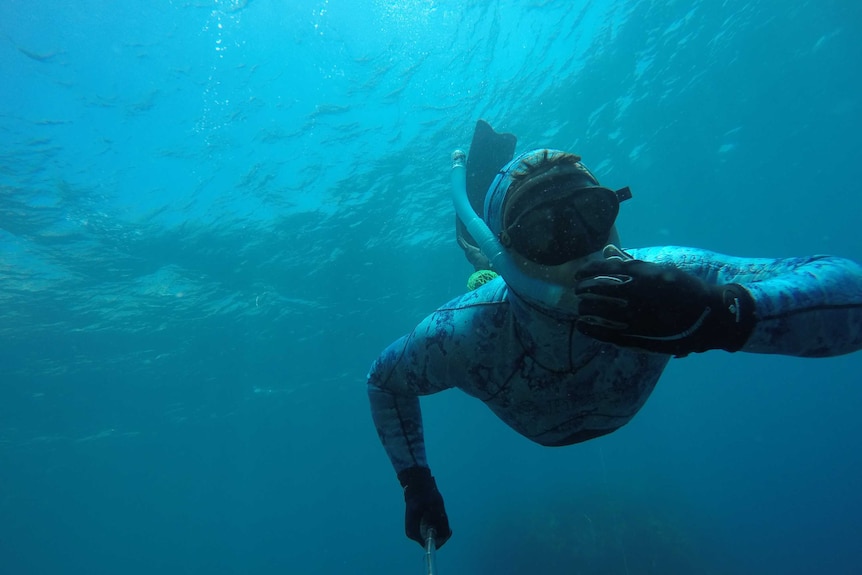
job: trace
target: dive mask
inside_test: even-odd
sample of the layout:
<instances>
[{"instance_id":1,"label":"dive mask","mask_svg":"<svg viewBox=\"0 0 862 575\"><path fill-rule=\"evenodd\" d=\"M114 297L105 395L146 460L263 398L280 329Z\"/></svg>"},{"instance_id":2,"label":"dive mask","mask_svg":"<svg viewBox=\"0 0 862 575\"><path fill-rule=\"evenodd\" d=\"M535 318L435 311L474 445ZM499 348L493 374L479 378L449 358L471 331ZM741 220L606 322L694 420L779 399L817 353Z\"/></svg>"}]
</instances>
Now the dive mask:
<instances>
[{"instance_id":1,"label":"dive mask","mask_svg":"<svg viewBox=\"0 0 862 575\"><path fill-rule=\"evenodd\" d=\"M555 150L536 150L517 157L500 172L487 193L485 209L486 221L503 247L541 265L556 266L601 250L608 242L611 230L619 212L619 204L632 197L628 187L616 191L600 186L597 180L581 162L579 156Z\"/></svg>"}]
</instances>

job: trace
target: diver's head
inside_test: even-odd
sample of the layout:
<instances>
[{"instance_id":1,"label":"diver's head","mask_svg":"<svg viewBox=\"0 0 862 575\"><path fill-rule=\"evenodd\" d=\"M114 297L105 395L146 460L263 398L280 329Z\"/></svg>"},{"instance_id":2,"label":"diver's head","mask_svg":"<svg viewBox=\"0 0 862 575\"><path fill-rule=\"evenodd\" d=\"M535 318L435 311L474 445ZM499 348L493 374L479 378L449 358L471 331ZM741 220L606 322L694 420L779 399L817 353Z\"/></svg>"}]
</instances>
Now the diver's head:
<instances>
[{"instance_id":1,"label":"diver's head","mask_svg":"<svg viewBox=\"0 0 862 575\"><path fill-rule=\"evenodd\" d=\"M535 275L537 270L550 269L577 261L599 252L607 245L619 242L614 224L619 211L619 203L632 196L627 187L616 192L601 186L596 178L581 162L579 156L557 150L541 149L521 154L504 167L495 179L488 191L485 202L485 222L515 263Z\"/></svg>"}]
</instances>

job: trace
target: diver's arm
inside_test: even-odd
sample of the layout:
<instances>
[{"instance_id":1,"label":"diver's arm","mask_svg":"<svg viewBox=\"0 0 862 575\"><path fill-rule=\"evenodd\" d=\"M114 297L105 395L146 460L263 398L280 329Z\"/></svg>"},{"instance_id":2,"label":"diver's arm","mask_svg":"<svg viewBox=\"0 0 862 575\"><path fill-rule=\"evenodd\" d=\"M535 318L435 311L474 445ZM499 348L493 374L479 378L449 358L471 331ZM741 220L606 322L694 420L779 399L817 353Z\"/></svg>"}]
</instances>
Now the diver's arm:
<instances>
[{"instance_id":1,"label":"diver's arm","mask_svg":"<svg viewBox=\"0 0 862 575\"><path fill-rule=\"evenodd\" d=\"M733 257L691 248L662 247L631 251L635 257L658 263L669 263L712 284L739 284L753 297L755 321L754 328L742 347L742 351L816 357L841 355L862 349L862 266L848 259L830 256L770 259Z\"/></svg>"},{"instance_id":2,"label":"diver's arm","mask_svg":"<svg viewBox=\"0 0 862 575\"><path fill-rule=\"evenodd\" d=\"M862 267L850 260L829 256L778 260L758 272L743 272L728 280L740 283L755 298L757 323L742 351L813 357L834 356L853 352L862 349Z\"/></svg>"},{"instance_id":3,"label":"diver's arm","mask_svg":"<svg viewBox=\"0 0 862 575\"><path fill-rule=\"evenodd\" d=\"M428 352L429 348L445 353L445 349L439 349L429 345L428 333L436 333L445 328L446 322L432 315L411 334L400 339L388 347L373 366L368 379L368 392L374 421L380 439L395 470L405 498L405 532L408 538L424 545L429 529L436 531L436 546L440 547L452 536L443 500L426 460L419 396L436 392L446 388L445 378L435 373L433 352Z\"/></svg>"},{"instance_id":4,"label":"diver's arm","mask_svg":"<svg viewBox=\"0 0 862 575\"><path fill-rule=\"evenodd\" d=\"M390 345L373 365L368 377L368 393L373 421L382 444L397 474L412 466L428 467L425 451L421 412L419 402L419 393L408 384L405 378L411 368L398 365L409 360L406 357L410 336L405 336Z\"/></svg>"},{"instance_id":5,"label":"diver's arm","mask_svg":"<svg viewBox=\"0 0 862 575\"><path fill-rule=\"evenodd\" d=\"M408 467L415 466L427 467L424 445L422 420L418 397L436 393L451 388L455 382L451 380L461 372L461 364L457 358L462 357L464 345L457 333L464 329L455 321L463 321L463 315L454 308L445 306L428 315L410 334L399 339L385 349L372 367L368 377L368 391L373 418L382 443L397 473Z\"/></svg>"}]
</instances>

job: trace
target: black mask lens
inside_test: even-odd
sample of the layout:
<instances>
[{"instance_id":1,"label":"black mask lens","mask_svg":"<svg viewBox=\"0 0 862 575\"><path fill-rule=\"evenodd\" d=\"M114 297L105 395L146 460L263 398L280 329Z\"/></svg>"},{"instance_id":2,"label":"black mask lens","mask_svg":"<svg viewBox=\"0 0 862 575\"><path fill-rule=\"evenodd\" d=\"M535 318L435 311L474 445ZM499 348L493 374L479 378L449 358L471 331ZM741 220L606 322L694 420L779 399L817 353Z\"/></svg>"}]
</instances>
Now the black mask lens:
<instances>
[{"instance_id":1,"label":"black mask lens","mask_svg":"<svg viewBox=\"0 0 862 575\"><path fill-rule=\"evenodd\" d=\"M510 247L528 259L544 265L558 265L587 255L603 248L609 239L610 231L619 212L619 202L615 193L611 190L599 187L579 189L570 195L540 203L519 216L506 230Z\"/></svg>"}]
</instances>

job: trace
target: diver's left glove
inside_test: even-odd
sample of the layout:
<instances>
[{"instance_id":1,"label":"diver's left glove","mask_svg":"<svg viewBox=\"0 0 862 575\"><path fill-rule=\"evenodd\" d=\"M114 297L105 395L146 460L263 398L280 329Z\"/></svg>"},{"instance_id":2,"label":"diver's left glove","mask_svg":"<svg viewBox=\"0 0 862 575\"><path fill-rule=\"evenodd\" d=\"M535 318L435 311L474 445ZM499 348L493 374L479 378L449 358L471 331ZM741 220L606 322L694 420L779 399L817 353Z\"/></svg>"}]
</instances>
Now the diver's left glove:
<instances>
[{"instance_id":1,"label":"diver's left glove","mask_svg":"<svg viewBox=\"0 0 862 575\"><path fill-rule=\"evenodd\" d=\"M398 473L398 478L403 488L406 506L405 519L405 530L407 537L424 546L426 538L430 529L434 529L436 547L440 548L452 535L442 496L437 488L436 483L428 467L413 466L405 469Z\"/></svg>"},{"instance_id":2,"label":"diver's left glove","mask_svg":"<svg viewBox=\"0 0 862 575\"><path fill-rule=\"evenodd\" d=\"M579 299L577 327L582 334L610 343L678 356L715 349L737 351L743 347L755 325L754 300L750 293L738 284L713 285L672 266L631 259L612 258L588 263L576 273L576 293Z\"/></svg>"}]
</instances>

